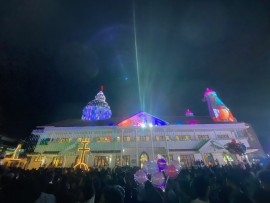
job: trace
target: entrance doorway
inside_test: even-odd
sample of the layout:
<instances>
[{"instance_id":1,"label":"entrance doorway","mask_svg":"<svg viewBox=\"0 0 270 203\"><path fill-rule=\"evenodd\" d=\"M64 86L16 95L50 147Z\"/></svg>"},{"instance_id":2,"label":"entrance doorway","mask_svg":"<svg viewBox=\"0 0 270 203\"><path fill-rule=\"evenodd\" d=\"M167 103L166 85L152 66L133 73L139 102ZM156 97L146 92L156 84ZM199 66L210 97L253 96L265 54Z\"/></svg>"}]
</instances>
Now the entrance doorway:
<instances>
[{"instance_id":1,"label":"entrance doorway","mask_svg":"<svg viewBox=\"0 0 270 203\"><path fill-rule=\"evenodd\" d=\"M182 165L186 167L188 167L188 168L193 166L195 162L195 159L193 154L183 154L185 155L181 154L183 155L179 155L180 160Z\"/></svg>"},{"instance_id":2,"label":"entrance doorway","mask_svg":"<svg viewBox=\"0 0 270 203\"><path fill-rule=\"evenodd\" d=\"M234 160L232 156L229 154L224 153L224 157L223 158L227 165L228 164L232 164Z\"/></svg>"},{"instance_id":3,"label":"entrance doorway","mask_svg":"<svg viewBox=\"0 0 270 203\"><path fill-rule=\"evenodd\" d=\"M140 156L140 167L142 168L144 162L149 160L149 157L147 153L146 152L142 152Z\"/></svg>"},{"instance_id":4,"label":"entrance doorway","mask_svg":"<svg viewBox=\"0 0 270 203\"><path fill-rule=\"evenodd\" d=\"M109 165L109 157L107 156L95 156L94 162L94 166L97 167L108 167Z\"/></svg>"},{"instance_id":5,"label":"entrance doorway","mask_svg":"<svg viewBox=\"0 0 270 203\"><path fill-rule=\"evenodd\" d=\"M206 165L209 166L214 166L215 164L215 162L212 154L210 153L206 153L204 159L205 157Z\"/></svg>"},{"instance_id":6,"label":"entrance doorway","mask_svg":"<svg viewBox=\"0 0 270 203\"><path fill-rule=\"evenodd\" d=\"M53 168L62 167L64 162L64 157L63 156L59 156L57 157L53 157L53 159L51 163L51 165Z\"/></svg>"},{"instance_id":7,"label":"entrance doorway","mask_svg":"<svg viewBox=\"0 0 270 203\"><path fill-rule=\"evenodd\" d=\"M121 156L116 156L115 162L115 166L122 166L120 165L125 166L129 166L130 164L130 156L128 155L123 155L122 158L122 164L121 161Z\"/></svg>"}]
</instances>

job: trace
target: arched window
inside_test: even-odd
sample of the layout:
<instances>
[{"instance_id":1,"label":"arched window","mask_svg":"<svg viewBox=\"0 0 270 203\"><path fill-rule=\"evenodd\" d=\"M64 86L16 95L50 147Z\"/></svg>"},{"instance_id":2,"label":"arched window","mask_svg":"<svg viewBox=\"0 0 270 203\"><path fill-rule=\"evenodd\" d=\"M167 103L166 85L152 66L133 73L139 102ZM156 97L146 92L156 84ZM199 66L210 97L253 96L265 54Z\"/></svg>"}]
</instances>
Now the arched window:
<instances>
[{"instance_id":1,"label":"arched window","mask_svg":"<svg viewBox=\"0 0 270 203\"><path fill-rule=\"evenodd\" d=\"M140 165L142 169L142 167L144 162L149 160L149 157L147 153L146 152L142 152L140 156Z\"/></svg>"}]
</instances>

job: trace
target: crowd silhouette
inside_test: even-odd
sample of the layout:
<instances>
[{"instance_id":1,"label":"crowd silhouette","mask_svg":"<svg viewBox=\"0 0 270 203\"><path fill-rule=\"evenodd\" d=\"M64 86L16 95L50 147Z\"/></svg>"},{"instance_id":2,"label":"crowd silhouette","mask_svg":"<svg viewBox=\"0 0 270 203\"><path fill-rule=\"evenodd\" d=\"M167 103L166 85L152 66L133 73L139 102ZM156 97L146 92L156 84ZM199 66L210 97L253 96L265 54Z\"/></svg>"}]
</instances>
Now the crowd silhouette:
<instances>
[{"instance_id":1,"label":"crowd silhouette","mask_svg":"<svg viewBox=\"0 0 270 203\"><path fill-rule=\"evenodd\" d=\"M140 168L134 167L98 168L92 168L87 172L70 168L56 168L52 169L41 168L37 170L24 170L17 168L0 167L0 202L5 203L80 203L179 203L270 203L270 166L250 165L246 164L246 166L238 165L215 166L211 167L202 166L198 166L187 169L182 169L176 178L172 179L168 179L165 190L154 187L149 180L143 185L139 185L134 179L134 174Z\"/></svg>"}]
</instances>

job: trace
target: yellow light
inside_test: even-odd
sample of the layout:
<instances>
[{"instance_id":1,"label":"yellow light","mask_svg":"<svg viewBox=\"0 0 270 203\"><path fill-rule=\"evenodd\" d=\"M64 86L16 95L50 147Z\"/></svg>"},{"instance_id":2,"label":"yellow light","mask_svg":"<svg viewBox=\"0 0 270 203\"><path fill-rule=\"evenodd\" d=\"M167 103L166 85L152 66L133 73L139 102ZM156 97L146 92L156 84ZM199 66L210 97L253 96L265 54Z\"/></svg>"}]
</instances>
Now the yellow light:
<instances>
[{"instance_id":1,"label":"yellow light","mask_svg":"<svg viewBox=\"0 0 270 203\"><path fill-rule=\"evenodd\" d=\"M83 169L88 171L89 169L88 165L85 162L85 153L90 151L90 148L86 148L86 145L89 144L90 140L89 138L83 138L82 137L81 142L83 146L82 148L78 148L78 151L81 151L80 158L79 157L79 162L73 167L74 169L78 168Z\"/></svg>"},{"instance_id":2,"label":"yellow light","mask_svg":"<svg viewBox=\"0 0 270 203\"><path fill-rule=\"evenodd\" d=\"M19 153L16 152L19 152L22 146L23 145L19 144L18 145L14 151L12 157L10 158L4 158L4 161L8 161L7 162L8 165L15 161L15 162L19 162L19 164L21 163L26 164L26 161L21 159L20 157L19 159Z\"/></svg>"}]
</instances>

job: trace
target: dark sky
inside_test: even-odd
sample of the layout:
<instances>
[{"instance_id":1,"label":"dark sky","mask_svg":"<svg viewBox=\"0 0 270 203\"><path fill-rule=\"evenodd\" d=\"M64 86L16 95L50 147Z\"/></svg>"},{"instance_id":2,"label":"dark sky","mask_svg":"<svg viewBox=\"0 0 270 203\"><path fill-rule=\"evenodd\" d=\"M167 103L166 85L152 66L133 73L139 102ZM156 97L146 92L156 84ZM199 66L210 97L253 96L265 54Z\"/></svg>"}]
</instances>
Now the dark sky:
<instances>
[{"instance_id":1,"label":"dark sky","mask_svg":"<svg viewBox=\"0 0 270 203\"><path fill-rule=\"evenodd\" d=\"M80 118L83 107L97 94L100 85L104 85L106 97L114 116L119 117L129 116L141 110L139 97L134 40L134 26L133 15L135 10L139 70L141 94L145 111L160 116L175 116L184 115L185 109L189 108L197 115L208 115L207 104L202 102L203 94L207 87L215 89L222 101L232 110L235 117L240 121L251 123L266 148L270 149L270 90L270 1L251 0L235 1L226 0L222 1L215 0L211 1L185 0L187 1L151 0L132 1L128 0L87 1L51 0L1 0L0 6L0 132L11 137L25 138L35 126L72 118Z\"/></svg>"}]
</instances>

